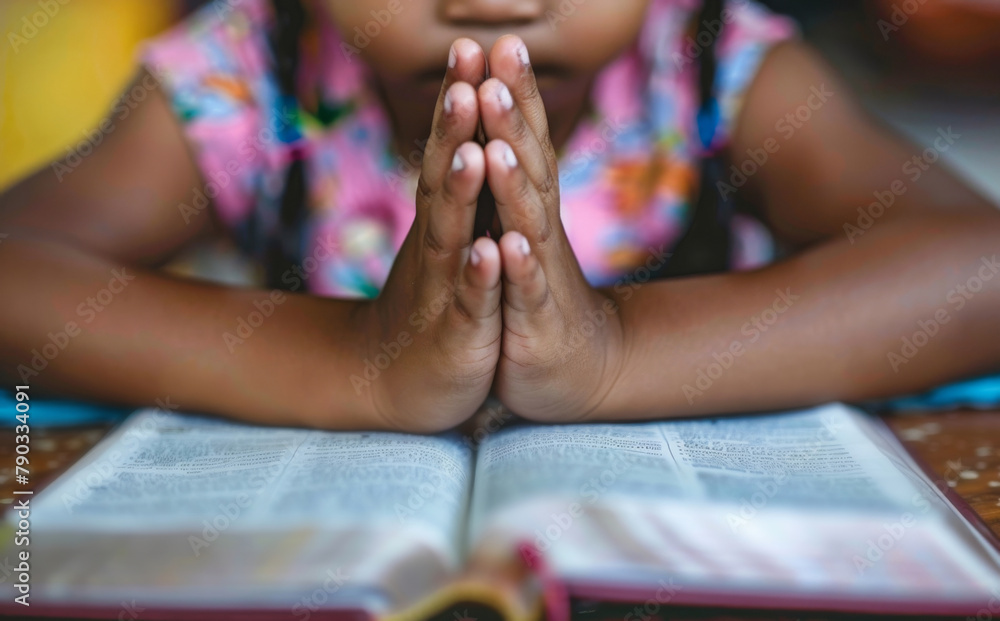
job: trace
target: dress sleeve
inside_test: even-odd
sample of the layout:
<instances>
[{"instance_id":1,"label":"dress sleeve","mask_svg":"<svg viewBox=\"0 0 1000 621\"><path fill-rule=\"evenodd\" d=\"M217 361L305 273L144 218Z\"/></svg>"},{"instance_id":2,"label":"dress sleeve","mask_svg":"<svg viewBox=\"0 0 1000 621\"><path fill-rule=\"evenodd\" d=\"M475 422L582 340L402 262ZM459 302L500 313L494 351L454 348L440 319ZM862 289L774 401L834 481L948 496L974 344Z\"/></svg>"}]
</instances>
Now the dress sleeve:
<instances>
[{"instance_id":1,"label":"dress sleeve","mask_svg":"<svg viewBox=\"0 0 1000 621\"><path fill-rule=\"evenodd\" d=\"M140 54L140 61L157 78L181 125L202 178L200 186L190 190L190 202L179 206L182 218L197 218L209 203L214 205L220 219L234 234L241 246L253 253L251 232L259 186L274 176L275 138L264 102L273 101L273 85L268 78L268 50L263 36L265 16L259 2L248 0L234 7L225 2L214 2L204 7L174 29L147 43Z\"/></svg>"},{"instance_id":2,"label":"dress sleeve","mask_svg":"<svg viewBox=\"0 0 1000 621\"><path fill-rule=\"evenodd\" d=\"M720 123L716 140L723 143L728 141L741 110L746 91L752 83L768 51L777 44L798 37L798 30L794 21L787 17L775 14L753 0L727 0L723 14L724 28L717 49L718 65L715 84L720 108Z\"/></svg>"}]
</instances>

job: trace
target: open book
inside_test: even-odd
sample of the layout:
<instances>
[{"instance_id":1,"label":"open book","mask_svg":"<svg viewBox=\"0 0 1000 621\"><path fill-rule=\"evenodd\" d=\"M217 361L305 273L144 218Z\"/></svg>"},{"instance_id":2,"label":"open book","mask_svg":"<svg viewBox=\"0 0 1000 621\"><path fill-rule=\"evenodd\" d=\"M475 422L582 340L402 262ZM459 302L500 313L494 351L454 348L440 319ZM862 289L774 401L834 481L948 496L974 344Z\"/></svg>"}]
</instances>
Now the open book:
<instances>
[{"instance_id":1,"label":"open book","mask_svg":"<svg viewBox=\"0 0 1000 621\"><path fill-rule=\"evenodd\" d=\"M251 618L426 619L454 607L484 605L511 620L564 615L568 601L627 602L662 611L673 605L742 606L769 609L976 615L987 607L1000 585L1000 558L987 529L926 476L879 421L840 404L800 412L694 421L543 426L501 421L474 437L332 432L260 427L150 410L138 411L32 502L31 608L9 604L17 594L5 582L3 611L133 618Z\"/></svg>"}]
</instances>

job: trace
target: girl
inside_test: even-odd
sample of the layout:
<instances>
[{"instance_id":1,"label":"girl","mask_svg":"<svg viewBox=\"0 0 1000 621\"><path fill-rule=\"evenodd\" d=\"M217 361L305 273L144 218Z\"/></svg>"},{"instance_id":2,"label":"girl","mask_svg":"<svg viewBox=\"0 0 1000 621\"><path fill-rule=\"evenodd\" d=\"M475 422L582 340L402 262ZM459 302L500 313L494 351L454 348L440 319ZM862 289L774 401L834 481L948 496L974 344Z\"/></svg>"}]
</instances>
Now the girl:
<instances>
[{"instance_id":1,"label":"girl","mask_svg":"<svg viewBox=\"0 0 1000 621\"><path fill-rule=\"evenodd\" d=\"M621 420L767 409L894 395L998 366L1000 353L995 320L1000 304L1000 214L936 160L961 137L960 118L927 151L906 144L871 121L825 64L795 38L793 26L748 0L700 5L692 0L434 0L301 0L218 0L148 47L124 115L112 115L101 128L105 139L83 163L59 162L18 184L0 198L0 295L0 353L5 381L87 398L139 405L167 398L184 408L270 423L430 432L452 427L469 417L492 391L514 412L537 421ZM237 289L168 277L155 269L187 245L225 231L263 265L269 290ZM488 189L495 199L497 234L473 238L477 205ZM677 279L656 276L712 271L716 262L737 270ZM770 265L772 234L788 255ZM728 209L739 200L755 218Z\"/></svg>"}]
</instances>

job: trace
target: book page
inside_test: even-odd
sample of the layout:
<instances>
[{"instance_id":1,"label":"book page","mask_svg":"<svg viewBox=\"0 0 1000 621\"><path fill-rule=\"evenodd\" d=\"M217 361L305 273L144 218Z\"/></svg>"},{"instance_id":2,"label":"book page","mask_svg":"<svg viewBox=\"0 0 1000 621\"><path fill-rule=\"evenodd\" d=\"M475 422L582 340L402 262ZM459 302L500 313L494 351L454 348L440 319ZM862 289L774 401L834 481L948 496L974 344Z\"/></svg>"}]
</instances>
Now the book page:
<instances>
[{"instance_id":1,"label":"book page","mask_svg":"<svg viewBox=\"0 0 1000 621\"><path fill-rule=\"evenodd\" d=\"M330 582L328 571L351 576L349 590L362 591L391 582L396 592L425 591L460 566L459 545L470 488L472 451L456 437L379 433L343 433L250 426L208 418L146 411L134 415L114 434L37 498L32 517L40 557L64 554L59 545L78 549L89 540L116 549L128 538L137 554L104 567L108 573L98 580L101 569L81 563L75 573L63 568L51 576L36 574L36 588L46 581L84 585L98 583L132 592L163 582L155 567L185 566L184 585L211 584L216 595L236 585L253 584L246 573L265 567L282 578L263 581L262 588L283 582L302 591L311 581ZM402 567L422 567L413 587L392 582ZM239 549L252 541L252 555ZM266 588L248 595L263 598ZM99 549L85 554L104 555Z\"/></svg>"},{"instance_id":2,"label":"book page","mask_svg":"<svg viewBox=\"0 0 1000 621\"><path fill-rule=\"evenodd\" d=\"M862 416L839 404L807 411L775 415L621 425L529 426L504 429L482 442L477 460L470 532L472 549L506 539L511 546L529 542L571 583L659 584L660 579L692 592L701 589L761 594L790 592L882 599L925 597L948 600L980 598L998 579L996 563L956 520L935 489L869 436Z\"/></svg>"}]
</instances>

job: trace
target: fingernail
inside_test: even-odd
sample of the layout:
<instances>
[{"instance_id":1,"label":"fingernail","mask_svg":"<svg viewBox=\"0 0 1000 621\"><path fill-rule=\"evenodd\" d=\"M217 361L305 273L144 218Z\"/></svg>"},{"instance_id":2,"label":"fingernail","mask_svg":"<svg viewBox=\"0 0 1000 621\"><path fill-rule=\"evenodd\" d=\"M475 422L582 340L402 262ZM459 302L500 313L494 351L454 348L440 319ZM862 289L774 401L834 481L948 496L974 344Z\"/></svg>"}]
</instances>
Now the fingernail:
<instances>
[{"instance_id":1,"label":"fingernail","mask_svg":"<svg viewBox=\"0 0 1000 621\"><path fill-rule=\"evenodd\" d=\"M526 256L530 255L530 246L528 240L522 235L519 244L519 248L523 255Z\"/></svg>"},{"instance_id":2,"label":"fingernail","mask_svg":"<svg viewBox=\"0 0 1000 621\"><path fill-rule=\"evenodd\" d=\"M473 245L470 252L470 256L469 260L472 266L478 266L481 261L481 257L479 253Z\"/></svg>"},{"instance_id":3,"label":"fingernail","mask_svg":"<svg viewBox=\"0 0 1000 621\"><path fill-rule=\"evenodd\" d=\"M508 166L508 168L512 169L517 167L517 159L515 154L512 149L509 145L505 145L503 156L504 163Z\"/></svg>"},{"instance_id":4,"label":"fingernail","mask_svg":"<svg viewBox=\"0 0 1000 621\"><path fill-rule=\"evenodd\" d=\"M447 64L448 68L454 68L457 63L457 54L454 45L450 49Z\"/></svg>"},{"instance_id":5,"label":"fingernail","mask_svg":"<svg viewBox=\"0 0 1000 621\"><path fill-rule=\"evenodd\" d=\"M450 114L452 112L453 106L450 90L445 94L443 105L446 114Z\"/></svg>"},{"instance_id":6,"label":"fingernail","mask_svg":"<svg viewBox=\"0 0 1000 621\"><path fill-rule=\"evenodd\" d=\"M499 102L504 109L509 110L513 108L513 102L511 94L509 90L505 85L501 83L497 94Z\"/></svg>"},{"instance_id":7,"label":"fingernail","mask_svg":"<svg viewBox=\"0 0 1000 621\"><path fill-rule=\"evenodd\" d=\"M453 158L451 169L454 172L458 172L464 169L465 165L464 161L458 152L456 152Z\"/></svg>"},{"instance_id":8,"label":"fingernail","mask_svg":"<svg viewBox=\"0 0 1000 621\"><path fill-rule=\"evenodd\" d=\"M517 56L522 65L526 67L530 65L530 61L527 49L522 43L517 47L516 52Z\"/></svg>"}]
</instances>

